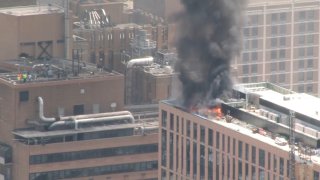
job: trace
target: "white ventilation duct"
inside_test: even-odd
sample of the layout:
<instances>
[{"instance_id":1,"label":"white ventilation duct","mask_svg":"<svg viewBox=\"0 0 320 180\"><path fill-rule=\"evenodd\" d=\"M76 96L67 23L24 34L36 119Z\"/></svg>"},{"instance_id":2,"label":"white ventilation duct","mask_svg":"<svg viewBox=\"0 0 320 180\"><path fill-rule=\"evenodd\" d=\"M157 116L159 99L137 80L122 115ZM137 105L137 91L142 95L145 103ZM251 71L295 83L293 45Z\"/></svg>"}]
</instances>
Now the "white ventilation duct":
<instances>
[{"instance_id":1,"label":"white ventilation duct","mask_svg":"<svg viewBox=\"0 0 320 180\"><path fill-rule=\"evenodd\" d=\"M120 111L118 112L112 112L104 113L92 114L82 115L78 115L74 118L77 120L92 118L105 117L115 116L126 115L130 115L132 114L128 111Z\"/></svg>"},{"instance_id":2,"label":"white ventilation duct","mask_svg":"<svg viewBox=\"0 0 320 180\"><path fill-rule=\"evenodd\" d=\"M144 57L146 58L132 59L127 63L127 68L132 68L133 66L140 65L148 65L152 63L153 63L153 57Z\"/></svg>"},{"instance_id":3,"label":"white ventilation duct","mask_svg":"<svg viewBox=\"0 0 320 180\"><path fill-rule=\"evenodd\" d=\"M44 103L42 97L39 96L38 98L39 108L39 117L41 121L48 122L52 122L56 121L56 118L48 118L44 116L44 109L43 111Z\"/></svg>"},{"instance_id":4,"label":"white ventilation duct","mask_svg":"<svg viewBox=\"0 0 320 180\"><path fill-rule=\"evenodd\" d=\"M130 123L134 123L134 119L132 115L119 115L121 116L117 116L103 117L97 118L79 119L81 120L74 119L71 121L58 121L53 123L49 126L48 130L52 130L57 127L62 126L70 125L74 125L75 129L78 129L79 124L86 123L94 123L105 122L109 121L120 120L127 119L131 121Z\"/></svg>"}]
</instances>

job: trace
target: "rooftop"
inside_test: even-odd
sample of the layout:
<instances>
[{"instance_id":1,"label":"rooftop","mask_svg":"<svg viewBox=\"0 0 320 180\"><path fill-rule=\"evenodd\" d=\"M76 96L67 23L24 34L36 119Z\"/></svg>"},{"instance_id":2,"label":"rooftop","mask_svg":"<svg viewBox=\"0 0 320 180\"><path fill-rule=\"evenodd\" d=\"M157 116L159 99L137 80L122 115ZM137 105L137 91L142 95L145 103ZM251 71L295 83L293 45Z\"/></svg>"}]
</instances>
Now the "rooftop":
<instances>
[{"instance_id":1,"label":"rooftop","mask_svg":"<svg viewBox=\"0 0 320 180\"><path fill-rule=\"evenodd\" d=\"M290 149L288 143L287 137L275 132L269 131L260 127L247 122L243 119L238 119L232 115L228 115L223 114L221 118L214 115L209 115L205 113L201 109L197 111L190 112L176 102L174 101L163 101L163 103L176 108L190 114L190 115L219 125L231 130L252 138L258 141L260 141L276 148L289 152ZM320 152L316 149L311 147L304 144L296 144L296 160L303 162L311 162L315 163L320 164ZM259 111L248 111L242 108L242 111L246 111L249 114L254 115L257 117L264 118L259 115ZM279 124L283 127L284 125Z\"/></svg>"},{"instance_id":2,"label":"rooftop","mask_svg":"<svg viewBox=\"0 0 320 180\"><path fill-rule=\"evenodd\" d=\"M252 84L239 84L234 87L244 93L256 94L262 99L278 105L300 114L302 114L320 121L320 99L316 97L303 93L296 93L292 91L285 89L269 83L256 83Z\"/></svg>"},{"instance_id":3,"label":"rooftop","mask_svg":"<svg viewBox=\"0 0 320 180\"><path fill-rule=\"evenodd\" d=\"M9 15L18 16L38 15L43 14L48 14L61 13L65 12L61 8L53 6L23 6L19 7L12 7L8 8L0 9L0 13Z\"/></svg>"},{"instance_id":4,"label":"rooftop","mask_svg":"<svg viewBox=\"0 0 320 180\"><path fill-rule=\"evenodd\" d=\"M80 61L79 65L77 61L72 62L71 60L60 59L42 60L32 60L25 58L24 59L6 61L0 64L1 67L13 71L8 73L0 73L0 80L10 83L14 85L18 84L35 83L53 81L74 80L98 78L101 77L120 76L121 74L117 72L113 71L108 71L101 68L97 68L97 66L92 64L81 62Z\"/></svg>"}]
</instances>

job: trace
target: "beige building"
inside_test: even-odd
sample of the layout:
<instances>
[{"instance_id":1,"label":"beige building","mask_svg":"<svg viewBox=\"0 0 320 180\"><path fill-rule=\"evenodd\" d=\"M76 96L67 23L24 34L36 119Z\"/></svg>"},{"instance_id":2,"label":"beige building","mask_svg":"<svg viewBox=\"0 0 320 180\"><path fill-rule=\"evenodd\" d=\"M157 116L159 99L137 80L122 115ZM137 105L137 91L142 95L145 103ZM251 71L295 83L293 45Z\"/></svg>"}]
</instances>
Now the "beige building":
<instances>
[{"instance_id":1,"label":"beige building","mask_svg":"<svg viewBox=\"0 0 320 180\"><path fill-rule=\"evenodd\" d=\"M170 21L175 18L174 17L183 7L179 0L134 0L133 3L134 10L135 9L139 9L146 13L152 14L152 16L154 16L162 18L167 22Z\"/></svg>"},{"instance_id":2,"label":"beige building","mask_svg":"<svg viewBox=\"0 0 320 180\"><path fill-rule=\"evenodd\" d=\"M196 108L183 107L178 101L164 101L160 103L159 112L160 117L159 154L159 173L158 178L162 180L171 179L215 180L230 179L263 180L289 180L292 171L296 180L318 180L320 169L319 152L315 149L319 148L319 116L311 112L319 106L310 105L304 108L299 105L309 102L319 104L319 99L309 95L296 93L268 83L259 83L255 84L236 85L234 89L235 97L230 101L208 107ZM295 141L299 144L294 146L295 161L290 161L289 155L290 149L287 141L289 134L288 119L295 119L294 128ZM288 116L291 111L295 111L295 116Z\"/></svg>"},{"instance_id":3,"label":"beige building","mask_svg":"<svg viewBox=\"0 0 320 180\"><path fill-rule=\"evenodd\" d=\"M301 0L295 1L283 0L279 1L255 0L251 0L246 11L246 22L243 29L243 50L240 58L235 61L235 67L237 67L239 81L244 83L266 81L279 84L283 87L299 92L305 92L319 96L319 36L319 18L320 6L319 1L310 0Z\"/></svg>"},{"instance_id":4,"label":"beige building","mask_svg":"<svg viewBox=\"0 0 320 180\"><path fill-rule=\"evenodd\" d=\"M33 180L78 179L93 179L97 180L104 179L153 179L157 177L157 138L158 124L153 121L143 122L134 119L132 114L127 111L122 111L124 107L124 76L116 72L106 72L91 64L78 64L69 60L55 60L48 61L12 60L2 64L2 68L10 70L18 69L18 71L0 75L0 179L20 180L27 179Z\"/></svg>"},{"instance_id":5,"label":"beige building","mask_svg":"<svg viewBox=\"0 0 320 180\"><path fill-rule=\"evenodd\" d=\"M20 6L32 5L36 4L36 0L0 0L0 8L5 7Z\"/></svg>"},{"instance_id":6,"label":"beige building","mask_svg":"<svg viewBox=\"0 0 320 180\"><path fill-rule=\"evenodd\" d=\"M41 58L64 57L65 53L64 38L65 40L64 27L64 15L63 10L52 6L27 6L25 7L13 7L0 10L0 18L1 24L0 30L2 33L0 40L0 49L5 50L4 53L0 53L0 61L4 60L15 59L22 55L27 55L34 58Z\"/></svg>"}]
</instances>

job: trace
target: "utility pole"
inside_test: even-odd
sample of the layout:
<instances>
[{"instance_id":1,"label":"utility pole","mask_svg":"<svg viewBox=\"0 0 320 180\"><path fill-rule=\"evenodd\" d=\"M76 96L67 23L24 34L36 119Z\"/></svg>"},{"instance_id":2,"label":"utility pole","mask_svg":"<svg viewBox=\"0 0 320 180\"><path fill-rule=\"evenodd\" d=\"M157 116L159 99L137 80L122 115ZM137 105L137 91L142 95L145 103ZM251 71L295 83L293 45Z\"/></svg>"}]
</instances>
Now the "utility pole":
<instances>
[{"instance_id":1,"label":"utility pole","mask_svg":"<svg viewBox=\"0 0 320 180\"><path fill-rule=\"evenodd\" d=\"M289 120L289 139L289 145L290 149L289 156L289 179L291 180L295 180L295 162L296 164L295 157L295 138L294 134L295 122L295 113L294 111L290 111Z\"/></svg>"}]
</instances>

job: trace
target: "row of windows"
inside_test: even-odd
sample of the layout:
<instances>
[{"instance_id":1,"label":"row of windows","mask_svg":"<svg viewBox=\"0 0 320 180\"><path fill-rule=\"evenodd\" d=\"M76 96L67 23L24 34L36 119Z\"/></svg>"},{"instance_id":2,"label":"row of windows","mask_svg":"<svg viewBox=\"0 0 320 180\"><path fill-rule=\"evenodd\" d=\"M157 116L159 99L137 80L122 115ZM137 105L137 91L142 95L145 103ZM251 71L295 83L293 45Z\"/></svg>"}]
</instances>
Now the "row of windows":
<instances>
[{"instance_id":1,"label":"row of windows","mask_svg":"<svg viewBox=\"0 0 320 180\"><path fill-rule=\"evenodd\" d=\"M298 60L296 64L296 68L294 69L301 70L305 70L314 68L314 60L312 59L309 59L305 60ZM269 71L272 72L286 71L286 62L282 62L277 62L269 63ZM258 71L258 64L252 64L250 65L243 65L242 68L242 74L257 73ZM308 80L312 80L312 72L309 72L307 73L311 75L306 75L311 78L307 78ZM251 70L251 71L248 70L252 69Z\"/></svg>"},{"instance_id":2,"label":"row of windows","mask_svg":"<svg viewBox=\"0 0 320 180\"><path fill-rule=\"evenodd\" d=\"M132 146L118 147L112 148L98 149L82 151L72 152L67 152L57 153L38 155L34 155L30 156L30 164L37 164L48 163L65 161L69 161L85 159L99 158L106 157L115 156L126 155L137 154L148 153L157 152L158 150L158 145L156 144L147 144L145 145L138 145Z\"/></svg>"},{"instance_id":3,"label":"row of windows","mask_svg":"<svg viewBox=\"0 0 320 180\"><path fill-rule=\"evenodd\" d=\"M29 176L29 180L54 180L58 179L75 178L93 176L103 175L117 173L131 172L142 171L153 170L157 170L158 166L158 165L157 161L150 161L146 162L133 163L125 164L111 165L103 166L86 168L76 169L61 170L55 171L46 172L32 173Z\"/></svg>"},{"instance_id":4,"label":"row of windows","mask_svg":"<svg viewBox=\"0 0 320 180\"><path fill-rule=\"evenodd\" d=\"M191 120L186 120L186 133L183 129L181 132L181 137L177 134L174 133L178 131L177 128L179 123L176 122L180 121L183 128L184 122L185 122L183 118L181 120L177 117L170 113L170 122L169 127L170 131L166 131L166 126L163 125L161 138L162 144L162 150L166 153L163 157L164 162L168 153L170 160L177 155L173 155L174 151L170 149L170 152L166 152L166 146L173 147L175 143L177 146L180 138L182 143L185 136L186 148L186 154L190 154L190 150L192 147L194 152L197 152L198 148L197 146L200 146L200 150L205 147L202 143L206 143L206 135L208 140L207 145L214 147L217 151L222 150L222 152L225 152L234 156L239 156L237 157L246 161L249 161L249 144L237 140L217 131L215 132L210 128L206 133L206 127L190 121ZM264 160L266 155L264 150L260 149L257 151L255 146L251 146L251 162L254 164L259 163L260 167L265 167L266 162ZM166 112L162 110L162 123L166 125ZM197 143L199 129L200 131L200 143ZM259 161L258 163L256 160L256 153L258 153ZM281 163L284 159L280 157L280 162L280 166L284 166ZM196 153L195 153L193 159L197 158ZM168 168L172 169L172 167L170 164ZM166 166L165 162L162 166ZM169 134L169 140L167 138ZM232 151L230 150L232 146ZM270 156L268 158L270 161ZM200 155L201 158L201 152ZM188 162L187 165L188 168Z\"/></svg>"},{"instance_id":5,"label":"row of windows","mask_svg":"<svg viewBox=\"0 0 320 180\"><path fill-rule=\"evenodd\" d=\"M291 17L291 12L282 12L280 13L272 13L269 15L270 21L271 19L271 24L279 24L286 23L288 20L288 13L290 13L289 17L290 15ZM300 11L296 13L295 21L298 22L315 20L315 12L314 10L308 11ZM252 26L255 25L259 25L259 22L261 22L262 15L251 15L247 17L246 25Z\"/></svg>"}]
</instances>

